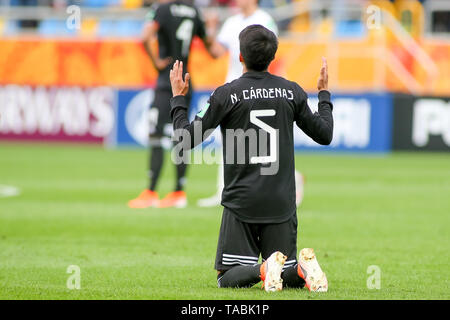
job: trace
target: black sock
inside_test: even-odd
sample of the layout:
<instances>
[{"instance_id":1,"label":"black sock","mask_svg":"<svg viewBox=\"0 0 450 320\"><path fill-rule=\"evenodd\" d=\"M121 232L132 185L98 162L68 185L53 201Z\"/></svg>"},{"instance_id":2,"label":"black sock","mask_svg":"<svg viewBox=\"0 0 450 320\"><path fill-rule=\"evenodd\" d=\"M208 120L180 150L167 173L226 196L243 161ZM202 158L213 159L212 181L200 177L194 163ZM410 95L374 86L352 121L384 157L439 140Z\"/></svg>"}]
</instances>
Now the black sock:
<instances>
[{"instance_id":1,"label":"black sock","mask_svg":"<svg viewBox=\"0 0 450 320\"><path fill-rule=\"evenodd\" d=\"M283 280L283 287L294 288L303 288L305 284L305 281L298 275L297 268L297 263L296 265L286 268L281 275L281 277Z\"/></svg>"},{"instance_id":2,"label":"black sock","mask_svg":"<svg viewBox=\"0 0 450 320\"><path fill-rule=\"evenodd\" d=\"M176 165L176 184L175 191L179 191L183 190L185 182L185 177L187 168L187 164L183 163L181 163Z\"/></svg>"},{"instance_id":3,"label":"black sock","mask_svg":"<svg viewBox=\"0 0 450 320\"><path fill-rule=\"evenodd\" d=\"M151 148L150 165L149 180L150 178L149 185L149 190L154 191L156 187L161 171L163 165L164 157L164 151L162 147L160 146L154 146L152 147Z\"/></svg>"},{"instance_id":4,"label":"black sock","mask_svg":"<svg viewBox=\"0 0 450 320\"><path fill-rule=\"evenodd\" d=\"M218 287L223 288L240 288L251 287L257 283L261 281L260 276L260 264L253 266L237 266L230 269L218 275Z\"/></svg>"}]
</instances>

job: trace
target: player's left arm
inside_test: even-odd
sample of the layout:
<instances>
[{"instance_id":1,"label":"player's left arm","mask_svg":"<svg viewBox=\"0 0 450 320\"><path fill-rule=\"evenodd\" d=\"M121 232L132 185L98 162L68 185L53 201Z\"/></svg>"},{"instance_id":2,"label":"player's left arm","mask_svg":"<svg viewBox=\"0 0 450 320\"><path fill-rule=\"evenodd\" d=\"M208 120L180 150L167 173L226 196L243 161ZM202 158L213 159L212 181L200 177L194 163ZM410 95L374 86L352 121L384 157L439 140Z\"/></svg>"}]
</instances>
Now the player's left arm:
<instances>
[{"instance_id":1,"label":"player's left arm","mask_svg":"<svg viewBox=\"0 0 450 320\"><path fill-rule=\"evenodd\" d=\"M184 97L188 93L190 74L186 73L183 80L183 63L177 60L174 64L170 72L170 78L173 96L170 101L171 107L171 114L175 136L177 139L182 138L183 149L188 150L193 148L199 144L211 134L214 129L218 126L225 115L225 109L221 107L220 99L216 99L215 92L211 95L208 106L198 114L192 122L189 122L188 115L188 106Z\"/></svg>"},{"instance_id":2,"label":"player's left arm","mask_svg":"<svg viewBox=\"0 0 450 320\"><path fill-rule=\"evenodd\" d=\"M323 145L328 145L331 143L333 135L333 119L332 112L333 106L331 102L330 92L328 90L328 71L326 59L323 57L323 64L320 72L319 81L318 79L319 101L318 112L312 113L308 105L306 93L300 88L300 97L297 103L299 109L296 113L295 121L300 128L310 137L316 142Z\"/></svg>"}]
</instances>

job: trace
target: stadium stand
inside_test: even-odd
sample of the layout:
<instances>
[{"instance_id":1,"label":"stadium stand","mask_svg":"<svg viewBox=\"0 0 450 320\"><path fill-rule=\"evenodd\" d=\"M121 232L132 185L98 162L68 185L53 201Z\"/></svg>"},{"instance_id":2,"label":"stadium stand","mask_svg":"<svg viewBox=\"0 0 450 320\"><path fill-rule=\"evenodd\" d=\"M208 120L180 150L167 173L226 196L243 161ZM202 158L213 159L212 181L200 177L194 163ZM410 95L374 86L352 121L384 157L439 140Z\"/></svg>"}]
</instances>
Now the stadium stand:
<instances>
[{"instance_id":1,"label":"stadium stand","mask_svg":"<svg viewBox=\"0 0 450 320\"><path fill-rule=\"evenodd\" d=\"M43 36L76 36L78 31L74 28L68 28L66 24L66 21L62 20L52 19L48 19L40 21L38 28L38 33Z\"/></svg>"},{"instance_id":2,"label":"stadium stand","mask_svg":"<svg viewBox=\"0 0 450 320\"><path fill-rule=\"evenodd\" d=\"M97 33L97 31L99 23L97 19L93 18L82 19L81 24L80 35L84 37L94 37Z\"/></svg>"},{"instance_id":3,"label":"stadium stand","mask_svg":"<svg viewBox=\"0 0 450 320\"><path fill-rule=\"evenodd\" d=\"M122 0L121 3L121 7L123 7L125 9L135 9L143 7L144 4L142 0Z\"/></svg>"},{"instance_id":4,"label":"stadium stand","mask_svg":"<svg viewBox=\"0 0 450 320\"><path fill-rule=\"evenodd\" d=\"M280 72L288 75L293 79L313 66L311 64L317 56L328 55L330 65L340 71L334 74L337 87L343 90L360 90L366 88L376 88L380 90L387 87L395 91L406 91L419 92L431 87L440 93L448 92L447 70L448 66L447 57L450 35L450 1L444 0L421 1L415 0L358 0L322 1L300 0L265 0L260 3L275 19L279 25L281 38L280 53L289 55L286 60L274 66ZM9 39L20 38L22 34L46 38L66 38L77 41L107 38L139 43L145 18L152 1L144 0L38 0L39 6L24 6L31 3L27 0L2 0L0 5L3 10L0 11L0 35ZM203 11L216 10L222 22L232 11L233 1L197 0ZM68 15L66 8L70 5L81 6L80 28L68 28L66 22ZM374 5L381 10L380 15L382 22L378 28L367 28L368 5ZM199 84L211 85L212 76L204 75L197 77ZM194 46L200 60L208 58L201 46L197 46L194 40ZM355 61L356 53L363 68L356 72L351 61ZM314 88L314 81L306 79L302 82L308 87ZM120 75L120 81L127 82L126 75ZM35 21L37 26L23 21Z\"/></svg>"},{"instance_id":5,"label":"stadium stand","mask_svg":"<svg viewBox=\"0 0 450 320\"><path fill-rule=\"evenodd\" d=\"M98 30L96 34L101 37L137 37L141 34L144 22L137 20L117 20L119 21L111 20L101 20L98 25Z\"/></svg>"},{"instance_id":6,"label":"stadium stand","mask_svg":"<svg viewBox=\"0 0 450 320\"><path fill-rule=\"evenodd\" d=\"M133 20L140 20L145 16L146 8L153 2L146 0L43 0L7 0L0 3L0 7L7 8L8 15L1 13L3 20L1 29L3 34L19 33L23 29L45 35L91 35L93 29L98 30L97 37L108 36L117 31L119 37L128 36L133 37L140 34L137 29L142 25ZM395 16L405 29L416 38L425 30L436 30L432 21L429 26L424 26L424 18L425 14L431 17L430 21L437 20L445 20L445 12L450 12L450 2L438 0L429 1L405 0L390 1L386 0L359 1L349 0L325 1L296 0L261 0L261 6L275 16L281 31L308 32L321 29L316 27L327 20L328 15L332 19L334 35L338 37L349 38L358 38L366 36L363 19L362 7L367 4L373 4ZM84 15L88 16L89 21L97 20L98 28L89 27L90 32L78 30L75 34L69 30L62 30L61 25L55 20L64 20L67 16L65 8L70 5L77 5L81 7ZM232 5L232 1L197 1L200 6L218 5L220 10L225 12L222 17L226 15ZM444 21L437 30L445 29L446 25ZM26 9L29 7L36 9L32 11ZM14 27L14 21L20 25Z\"/></svg>"}]
</instances>

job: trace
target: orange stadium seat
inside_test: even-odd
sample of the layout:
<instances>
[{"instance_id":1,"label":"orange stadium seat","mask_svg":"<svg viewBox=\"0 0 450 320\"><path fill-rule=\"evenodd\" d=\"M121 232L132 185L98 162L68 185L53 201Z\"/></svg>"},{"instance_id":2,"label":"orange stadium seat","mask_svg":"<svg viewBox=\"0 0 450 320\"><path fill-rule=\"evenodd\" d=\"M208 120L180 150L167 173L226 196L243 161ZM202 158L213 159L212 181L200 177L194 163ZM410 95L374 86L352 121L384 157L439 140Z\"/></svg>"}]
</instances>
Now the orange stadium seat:
<instances>
[{"instance_id":1,"label":"orange stadium seat","mask_svg":"<svg viewBox=\"0 0 450 320\"><path fill-rule=\"evenodd\" d=\"M379 28L373 28L368 30L369 39L376 42L382 40L382 41L393 42L394 37L391 31L382 23ZM395 6L390 1L386 0L371 0L368 5L374 5L378 7L383 11L391 14L395 19L397 16L397 12Z\"/></svg>"},{"instance_id":2,"label":"orange stadium seat","mask_svg":"<svg viewBox=\"0 0 450 320\"><path fill-rule=\"evenodd\" d=\"M400 22L407 31L414 37L421 37L423 33L424 23L424 10L422 4L417 0L396 0L395 5L397 12L397 17Z\"/></svg>"},{"instance_id":3,"label":"orange stadium seat","mask_svg":"<svg viewBox=\"0 0 450 320\"><path fill-rule=\"evenodd\" d=\"M98 26L98 20L94 18L89 18L82 20L80 34L82 36L86 36L90 37L91 36L95 36L97 32Z\"/></svg>"},{"instance_id":4,"label":"orange stadium seat","mask_svg":"<svg viewBox=\"0 0 450 320\"><path fill-rule=\"evenodd\" d=\"M334 23L332 18L330 17L326 17L328 18L323 19L320 24L318 28L319 34L323 35L324 36L328 36L332 34L334 30Z\"/></svg>"},{"instance_id":5,"label":"orange stadium seat","mask_svg":"<svg viewBox=\"0 0 450 320\"><path fill-rule=\"evenodd\" d=\"M289 30L293 32L299 32L303 33L311 31L311 27L310 14L308 13L304 13L302 14L297 16L292 19L289 25ZM293 0L293 2L301 3L306 1L304 0Z\"/></svg>"},{"instance_id":6,"label":"orange stadium seat","mask_svg":"<svg viewBox=\"0 0 450 320\"><path fill-rule=\"evenodd\" d=\"M370 4L375 5L379 7L383 10L385 10L389 12L393 15L396 16L396 9L392 2L391 2L387 0L371 0L370 3Z\"/></svg>"},{"instance_id":7,"label":"orange stadium seat","mask_svg":"<svg viewBox=\"0 0 450 320\"><path fill-rule=\"evenodd\" d=\"M132 9L141 8L143 5L143 0L121 0L121 6L126 9Z\"/></svg>"}]
</instances>

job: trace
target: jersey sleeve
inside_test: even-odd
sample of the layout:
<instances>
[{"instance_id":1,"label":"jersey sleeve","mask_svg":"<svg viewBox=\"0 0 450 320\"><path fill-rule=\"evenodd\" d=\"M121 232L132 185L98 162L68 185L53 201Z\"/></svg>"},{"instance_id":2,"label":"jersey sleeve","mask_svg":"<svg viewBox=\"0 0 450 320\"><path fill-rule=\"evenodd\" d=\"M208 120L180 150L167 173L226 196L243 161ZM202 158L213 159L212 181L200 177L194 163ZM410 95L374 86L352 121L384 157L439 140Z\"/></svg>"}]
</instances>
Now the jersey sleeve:
<instances>
[{"instance_id":1,"label":"jersey sleeve","mask_svg":"<svg viewBox=\"0 0 450 320\"><path fill-rule=\"evenodd\" d=\"M158 6L154 4L154 5L151 6L149 10L145 16L145 22L150 22L154 21L154 20Z\"/></svg>"},{"instance_id":2,"label":"jersey sleeve","mask_svg":"<svg viewBox=\"0 0 450 320\"><path fill-rule=\"evenodd\" d=\"M205 140L222 121L225 117L227 113L224 102L227 101L226 97L221 90L216 90L210 97L205 107L198 113L193 121L189 123L188 116L188 108L184 96L176 96L171 99L171 115L172 117L175 140L182 142L184 150L188 150L193 148Z\"/></svg>"},{"instance_id":3,"label":"jersey sleeve","mask_svg":"<svg viewBox=\"0 0 450 320\"><path fill-rule=\"evenodd\" d=\"M277 25L274 19L269 15L268 14L267 22L265 27L272 31L278 38L279 33Z\"/></svg>"},{"instance_id":4,"label":"jersey sleeve","mask_svg":"<svg viewBox=\"0 0 450 320\"><path fill-rule=\"evenodd\" d=\"M333 119L332 112L333 106L330 99L331 99L329 91L323 90L319 91L319 99L318 112L313 113L308 105L307 99L307 95L302 88L297 85L295 97L295 114L294 119L298 127L316 142L322 145L328 145L331 143L333 135Z\"/></svg>"},{"instance_id":5,"label":"jersey sleeve","mask_svg":"<svg viewBox=\"0 0 450 320\"><path fill-rule=\"evenodd\" d=\"M201 14L199 10L197 9L196 8L197 13L196 22L196 26L195 35L199 37L199 38L203 40L206 39L206 30L205 23Z\"/></svg>"},{"instance_id":6,"label":"jersey sleeve","mask_svg":"<svg viewBox=\"0 0 450 320\"><path fill-rule=\"evenodd\" d=\"M153 19L153 21L157 22L160 26L162 26L164 22L168 20L168 12L166 9L168 8L165 6L158 6L154 12Z\"/></svg>"}]
</instances>

